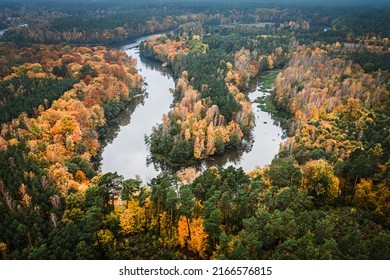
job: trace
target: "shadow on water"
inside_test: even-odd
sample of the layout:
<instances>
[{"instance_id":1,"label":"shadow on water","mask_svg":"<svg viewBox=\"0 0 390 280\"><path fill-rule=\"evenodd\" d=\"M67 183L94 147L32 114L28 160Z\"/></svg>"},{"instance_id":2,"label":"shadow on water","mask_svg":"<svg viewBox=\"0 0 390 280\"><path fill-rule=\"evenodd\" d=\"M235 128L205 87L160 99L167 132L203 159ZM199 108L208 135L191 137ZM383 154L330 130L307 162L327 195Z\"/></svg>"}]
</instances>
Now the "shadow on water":
<instances>
[{"instance_id":1,"label":"shadow on water","mask_svg":"<svg viewBox=\"0 0 390 280\"><path fill-rule=\"evenodd\" d=\"M224 167L233 166L237 168L242 167L244 171L248 172L258 166L262 167L269 164L277 154L279 150L279 146L283 139L287 138L287 130L282 128L284 123L287 123L286 114L277 110L272 102L262 108L258 102L258 98L266 98L272 101L273 97L273 91L272 87L278 71L267 71L259 76L254 82L249 85L248 96L252 103L255 124L251 132L244 138L240 147L227 150L224 154L215 156L201 160L196 160L186 163L187 166L179 165L172 165L168 163L163 159L156 158L149 155L147 163L161 170L170 170L174 172L188 166L194 166L198 169L203 170L212 167Z\"/></svg>"},{"instance_id":2,"label":"shadow on water","mask_svg":"<svg viewBox=\"0 0 390 280\"><path fill-rule=\"evenodd\" d=\"M183 165L172 166L162 159L152 158L144 140L144 135L150 135L153 126L161 122L162 115L168 113L172 105L173 96L169 90L175 86L170 68L164 67L158 62L150 58L140 56L137 46L141 41L148 38L142 38L136 42L122 47L128 55L138 60L137 69L144 78L146 90L145 96L134 99L125 110L120 113L115 124L109 127L102 142L102 149L96 160L97 168L105 172L117 172L127 178L131 178L139 175L144 181L155 177L159 171L171 170L176 171L184 167ZM265 112L258 107L257 99L262 96L268 96L272 93L269 89L272 85L277 73L272 70L259 76L257 80L250 85L248 96L251 101L256 125L244 140L239 149L231 149L224 154L206 160L189 162L186 166L193 166L203 169L215 166L230 166L241 167L248 172L257 166L263 166L269 164L277 153L284 133L280 125L281 119L277 117L276 113Z\"/></svg>"},{"instance_id":3,"label":"shadow on water","mask_svg":"<svg viewBox=\"0 0 390 280\"><path fill-rule=\"evenodd\" d=\"M263 107L259 106L258 99L262 97L267 98L270 102L268 103L269 107L275 106L272 101L273 97L273 83L279 71L275 70L265 72L259 75L257 79L250 85L248 96L252 104L252 108L254 115L255 124L250 134L243 139L242 147L235 150L231 150L223 155L204 160L203 168L209 168L213 166L225 167L232 166L237 168L242 167L244 171L248 172L258 166L262 167L269 164L278 152L280 143L286 138L286 130L282 129L281 123L284 123L284 117L274 108Z\"/></svg>"},{"instance_id":4,"label":"shadow on water","mask_svg":"<svg viewBox=\"0 0 390 280\"><path fill-rule=\"evenodd\" d=\"M104 172L117 172L127 178L132 178L138 175L144 180L152 179L158 172L152 167L147 166L146 161L149 152L145 144L144 137L152 132L152 128L155 124L160 122L163 114L169 111L173 98L170 88L174 87L174 83L170 69L162 67L160 63L154 60L140 56L139 50L136 46L139 42L122 47L130 57L137 59L137 67L139 74L143 76L146 92L145 96L135 100L119 115L117 124L113 126L102 141L102 147L100 155L98 169Z\"/></svg>"},{"instance_id":5,"label":"shadow on water","mask_svg":"<svg viewBox=\"0 0 390 280\"><path fill-rule=\"evenodd\" d=\"M104 133L99 132L100 136L99 142L101 146L97 154L93 159L93 165L96 170L101 170L102 163L103 157L103 152L105 147L113 143L113 142L118 136L120 132L121 127L129 125L131 121L131 116L138 106L144 106L145 100L148 96L148 92L144 92L144 96L136 98L130 102L130 104L121 112L119 114L116 118L115 123L104 127Z\"/></svg>"},{"instance_id":6,"label":"shadow on water","mask_svg":"<svg viewBox=\"0 0 390 280\"><path fill-rule=\"evenodd\" d=\"M239 166L242 160L244 155L251 152L253 145L255 141L253 137L252 131L249 135L245 136L245 137L242 142L242 144L239 148L233 149L228 150L225 154L221 155L218 155L214 157L203 160L201 166L204 168L208 168L216 166L219 166L226 167L230 165L237 166Z\"/></svg>"}]
</instances>

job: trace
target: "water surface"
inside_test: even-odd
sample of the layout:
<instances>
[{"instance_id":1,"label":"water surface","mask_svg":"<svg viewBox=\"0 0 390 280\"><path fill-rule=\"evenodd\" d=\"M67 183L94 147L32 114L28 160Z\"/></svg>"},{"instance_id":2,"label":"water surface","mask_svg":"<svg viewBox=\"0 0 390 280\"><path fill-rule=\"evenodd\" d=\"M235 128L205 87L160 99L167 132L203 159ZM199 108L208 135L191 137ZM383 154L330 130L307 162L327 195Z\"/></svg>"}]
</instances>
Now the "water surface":
<instances>
[{"instance_id":1,"label":"water surface","mask_svg":"<svg viewBox=\"0 0 390 280\"><path fill-rule=\"evenodd\" d=\"M158 174L153 165L147 166L146 159L149 153L144 140L144 135L150 135L152 131L152 127L161 122L162 114L169 112L173 97L169 89L174 87L174 80L167 69L163 69L160 63L140 57L138 46L141 40L146 38L140 38L137 42L123 47L128 55L137 59L137 68L147 84L146 88L147 96L142 103L137 106L133 113L127 112L130 116L130 122L120 128L115 139L106 145L102 153L101 170L104 172L117 172L127 178L133 178L138 175L144 180L148 180L154 177Z\"/></svg>"},{"instance_id":2,"label":"water surface","mask_svg":"<svg viewBox=\"0 0 390 280\"><path fill-rule=\"evenodd\" d=\"M279 146L282 141L283 135L283 131L278 122L272 119L272 115L259 109L257 103L253 102L260 96L267 96L271 94L272 89L263 89L263 83L260 83L255 90L251 91L248 95L252 103L252 107L255 117L255 126L250 137L247 141L247 148L243 151L232 152L218 158L205 161L205 167L218 166L225 166L223 167L233 166L237 168L242 167L245 172L252 170L257 167L263 167L271 163L272 160L279 151Z\"/></svg>"},{"instance_id":3,"label":"water surface","mask_svg":"<svg viewBox=\"0 0 390 280\"><path fill-rule=\"evenodd\" d=\"M143 37L134 43L123 47L128 55L137 59L137 68L147 84L147 97L135 108L126 111L120 117L121 125L118 130L112 132L111 139L105 146L102 152L101 168L102 172L117 172L127 178L139 177L146 182L156 176L161 171L155 169L154 164L147 165L147 159L150 154L145 144L144 136L151 134L153 126L161 122L162 115L168 113L173 99L170 89L175 87L174 81L168 69L161 67L160 63L140 56L138 47L139 43L148 37ZM283 132L281 127L272 119L271 114L260 110L257 103L252 103L256 124L251 135L241 150L228 153L220 157L207 160L203 163L203 168L214 166L230 166L241 167L247 172L258 166L262 167L270 163L279 150ZM261 82L248 96L252 102L259 96L269 95L271 90L264 89Z\"/></svg>"}]
</instances>

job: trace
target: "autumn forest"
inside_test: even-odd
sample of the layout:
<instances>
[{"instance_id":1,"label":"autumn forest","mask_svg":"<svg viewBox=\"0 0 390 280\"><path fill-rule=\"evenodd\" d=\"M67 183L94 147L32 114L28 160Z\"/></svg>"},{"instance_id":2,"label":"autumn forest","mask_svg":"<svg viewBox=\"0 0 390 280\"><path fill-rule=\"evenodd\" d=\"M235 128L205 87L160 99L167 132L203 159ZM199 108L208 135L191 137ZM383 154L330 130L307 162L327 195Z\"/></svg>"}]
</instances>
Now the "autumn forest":
<instances>
[{"instance_id":1,"label":"autumn forest","mask_svg":"<svg viewBox=\"0 0 390 280\"><path fill-rule=\"evenodd\" d=\"M277 5L269 1L158 1L50 1L34 0L29 2L0 0L0 259L298 259L333 260L390 259L390 20L390 5L367 7L363 1L351 7L340 2L336 6L283 1ZM140 57L157 63L173 77L174 87L163 94L172 96L172 105L142 139L149 154L143 161L156 167L160 173L148 181L138 176L127 178L117 172L101 172L102 152L107 144L120 130L119 115L130 115L148 101L148 84L137 60L120 47L147 35L138 47ZM255 140L252 131L258 125L254 108L267 112L285 133L272 162L260 166L261 151L250 151ZM252 170L227 165L205 168L204 164L235 152L239 154L256 152L260 160ZM253 101L247 95L260 84L270 93Z\"/></svg>"}]
</instances>

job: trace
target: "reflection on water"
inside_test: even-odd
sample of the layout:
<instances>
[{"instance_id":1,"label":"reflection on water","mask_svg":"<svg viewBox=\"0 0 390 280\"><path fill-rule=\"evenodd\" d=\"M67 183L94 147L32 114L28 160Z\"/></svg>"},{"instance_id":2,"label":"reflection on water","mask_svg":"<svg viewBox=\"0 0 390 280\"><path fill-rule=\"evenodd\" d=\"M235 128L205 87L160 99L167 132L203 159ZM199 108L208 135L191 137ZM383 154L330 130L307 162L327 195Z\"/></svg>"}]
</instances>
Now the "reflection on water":
<instances>
[{"instance_id":1,"label":"reflection on water","mask_svg":"<svg viewBox=\"0 0 390 280\"><path fill-rule=\"evenodd\" d=\"M144 136L150 134L153 126L160 122L163 114L168 112L173 99L170 89L174 87L174 81L168 69L161 67L161 64L146 58L140 59L138 48L128 49L125 45L126 53L130 56L136 58L138 62L137 67L140 73L145 78L147 95L141 102L121 114L119 128L114 128L101 155L101 170L104 172L117 172L127 178L134 178L137 174L144 180L148 180L154 177L158 174L154 166L147 166L146 160L149 153L144 141Z\"/></svg>"},{"instance_id":2,"label":"reflection on water","mask_svg":"<svg viewBox=\"0 0 390 280\"><path fill-rule=\"evenodd\" d=\"M135 43L122 47L128 55L136 58L138 62L137 67L140 74L144 77L147 94L135 102L118 117L118 125L111 127L107 137L103 144L104 148L101 154L101 171L106 172L117 172L127 178L133 178L138 175L142 180L148 181L157 175L160 170L168 169L167 164L162 161L151 159L144 140L145 135L151 135L152 127L161 122L162 115L168 113L173 99L170 89L175 87L171 72L166 68L162 67L160 63L140 56L137 46L144 37ZM253 103L252 107L254 112L256 125L250 135L245 139L241 149L228 152L222 156L206 160L201 163L201 168L208 168L214 166L230 166L241 167L248 172L258 166L263 166L269 164L277 153L283 136L283 132L277 121L273 120L270 113L264 112L257 107L258 103ZM254 84L248 96L252 102L259 96L269 95L271 91L263 88L263 83Z\"/></svg>"},{"instance_id":3,"label":"reflection on water","mask_svg":"<svg viewBox=\"0 0 390 280\"><path fill-rule=\"evenodd\" d=\"M233 166L237 168L242 167L245 172L252 170L258 166L262 167L271 163L272 160L279 151L279 146L284 136L283 130L280 126L278 121L273 120L271 113L269 113L262 111L257 107L258 103L254 103L257 97L270 95L272 90L262 88L262 82L254 90L250 92L248 96L252 102L252 107L255 117L255 126L250 136L244 142L243 148L237 151L233 151L219 157L205 161L203 167L205 168L209 168L213 166L225 166L223 167Z\"/></svg>"},{"instance_id":4,"label":"reflection on water","mask_svg":"<svg viewBox=\"0 0 390 280\"><path fill-rule=\"evenodd\" d=\"M204 169L216 166L219 167L224 167L233 166L237 168L241 168L246 172L250 171L257 167L263 167L271 163L271 162L279 150L279 145L285 137L285 132L281 127L280 120L276 119L272 114L261 110L256 106L260 105L254 101L259 97L269 96L273 89L265 89L262 82L253 86L253 87L248 95L252 103L252 107L255 117L255 126L249 135L244 138L242 145L239 149L229 151L222 155L206 159L205 160L193 162L191 165L195 166L200 169ZM176 171L181 167L174 167L170 166L164 161L149 156L147 163L161 170L165 170L170 169Z\"/></svg>"}]
</instances>

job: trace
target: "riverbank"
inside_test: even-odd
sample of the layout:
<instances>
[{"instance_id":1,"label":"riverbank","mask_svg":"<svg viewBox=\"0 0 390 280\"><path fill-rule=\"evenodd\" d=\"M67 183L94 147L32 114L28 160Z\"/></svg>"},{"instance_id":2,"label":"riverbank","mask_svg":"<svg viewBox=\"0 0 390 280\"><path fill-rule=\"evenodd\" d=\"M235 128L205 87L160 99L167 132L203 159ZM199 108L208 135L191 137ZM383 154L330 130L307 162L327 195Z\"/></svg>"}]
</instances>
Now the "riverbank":
<instances>
[{"instance_id":1,"label":"riverbank","mask_svg":"<svg viewBox=\"0 0 390 280\"><path fill-rule=\"evenodd\" d=\"M141 56L137 47L141 41L147 39L149 36L141 38L135 42L122 46L126 53L138 61L137 68L147 85L145 98L138 104L134 104L118 116L118 123L108 135L103 146L101 154L101 172L117 172L127 178L139 177L143 180L150 180L167 167L159 161L150 159L150 153L145 144L144 137L152 132L152 128L156 123L161 122L162 116L169 111L173 98L170 90L176 85L168 67L162 67L160 62ZM271 71L259 76L261 82L250 91L248 95L252 104L252 109L255 115L256 126L244 142L241 149L228 151L224 154L205 161L194 162L190 165L202 165L206 168L213 166L229 166L242 167L247 172L258 166L263 166L269 164L278 152L283 133L282 129L273 120L271 114L257 108L256 99L261 96L270 96L269 88L276 76L276 72Z\"/></svg>"},{"instance_id":2,"label":"riverbank","mask_svg":"<svg viewBox=\"0 0 390 280\"><path fill-rule=\"evenodd\" d=\"M233 166L237 168L242 168L246 173L257 167L263 167L270 164L279 151L279 144L284 140L285 133L278 120L274 118L274 112L269 110L270 106L274 106L271 99L273 91L272 87L275 79L279 71L275 70L273 71L268 71L260 74L258 78L259 82L255 89L248 93L248 96L252 104L252 108L255 118L255 125L250 135L246 140L242 149L229 152L224 155L205 161L202 168L209 168L213 166L220 166L224 167ZM258 101L261 99L270 101L266 108L261 106Z\"/></svg>"},{"instance_id":3,"label":"riverbank","mask_svg":"<svg viewBox=\"0 0 390 280\"><path fill-rule=\"evenodd\" d=\"M110 172L117 172L127 178L132 178L139 177L143 180L149 180L156 176L159 172L152 166L147 164L147 159L149 152L145 144L144 136L150 134L153 126L160 121L164 113L168 112L173 99L170 88L174 87L174 82L169 69L163 68L160 63L141 57L137 47L142 40L147 39L147 37L142 37L136 42L122 46L127 55L137 59L137 68L139 72L143 77L146 87L145 98L138 104L120 114L120 120L118 124L104 141L106 142L101 153L101 165L100 169L105 173Z\"/></svg>"}]
</instances>

